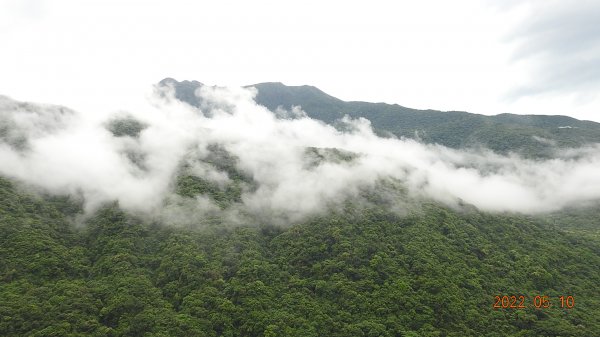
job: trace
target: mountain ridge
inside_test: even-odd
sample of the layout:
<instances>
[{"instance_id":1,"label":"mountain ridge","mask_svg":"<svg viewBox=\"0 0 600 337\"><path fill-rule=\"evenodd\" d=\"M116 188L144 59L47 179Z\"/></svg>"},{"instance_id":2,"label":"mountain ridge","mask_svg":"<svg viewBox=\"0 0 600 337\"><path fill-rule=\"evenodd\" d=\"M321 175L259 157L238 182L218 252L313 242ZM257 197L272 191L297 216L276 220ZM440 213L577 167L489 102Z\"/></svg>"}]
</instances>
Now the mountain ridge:
<instances>
[{"instance_id":1,"label":"mountain ridge","mask_svg":"<svg viewBox=\"0 0 600 337\"><path fill-rule=\"evenodd\" d=\"M375 131L381 136L391 136L416 139L426 143L434 143L453 148L478 148L483 147L502 154L515 152L526 157L553 157L557 149L575 148L600 142L600 123L581 120L563 115L521 115L505 113L491 116L460 111L419 110L406 107L397 104L375 103L359 101L345 101L332 96L313 86L287 86L280 82L267 82L245 86L245 88L253 87L257 89L256 102L272 111L282 108L288 110L295 106L301 106L309 117L334 125L336 121L346 115L355 118L365 118L370 121ZM159 84L170 83L175 88L175 97L193 106L199 107L199 99L193 92L203 84L197 81L177 81L171 78L163 79Z\"/></svg>"},{"instance_id":2,"label":"mountain ridge","mask_svg":"<svg viewBox=\"0 0 600 337\"><path fill-rule=\"evenodd\" d=\"M208 133L199 128L186 129L182 120L168 133L149 133L160 124L137 120L134 115L118 114L97 127L99 138L105 139L117 162L91 161L94 171L103 163L102 177L80 169L82 179L74 181L79 190L33 188L42 183L34 180L30 189L8 169L0 179L0 336L292 336L305 337L388 336L597 336L600 329L600 269L599 209L596 202L585 211L573 206L563 212L537 216L500 211L487 213L458 199L458 205L448 205L408 191L407 179L390 175L399 168L420 173L441 161L429 161L417 166L402 165L383 172L354 170L344 175L344 169L355 167L366 155L333 147L314 147L311 141L295 154L284 132L273 133L263 142L253 143L250 137L235 138L236 143L212 134L242 130L229 123L238 112L217 114L209 121L210 101L200 103L194 92L201 82L185 81L176 95L208 110L182 109L197 122L225 121ZM159 207L140 212L131 201L141 194L156 195L146 172L156 172L147 158L157 154L143 147L183 133L196 135L195 141L177 143L167 149L187 148L180 156L155 156L162 169L167 161L178 163L163 180L170 186L161 199ZM460 173L481 169L481 177L497 178L503 167L519 165L520 158L505 158L509 165L475 167L476 153L463 162L443 156L455 174L439 180L460 180ZM542 185L571 176L582 177L575 193L596 187L598 164L585 162L585 175L576 172L577 165L560 166L565 175L548 175L529 180ZM47 162L72 150L71 146L54 148L51 156L44 158L39 176L54 182L61 173L72 176L79 172L73 162L90 161L77 152L54 170L48 170ZM330 117L345 113L324 107L324 102L337 103L314 88L300 87L290 97L297 100L317 97L304 109ZM332 129L310 120L280 121L251 103L240 105L276 124L298 124L295 135L305 132L306 123L316 126L313 139ZM411 145L424 152L432 149L421 144L394 140L384 155L395 155L408 162L418 162L420 157L410 157ZM340 108L355 109L356 116L376 116L389 107L392 117L399 107L373 103L345 104ZM87 188L91 191L109 191L124 186L128 192L100 199L95 209L86 206L96 193L81 194L85 187L82 182L99 182ZM59 128L63 109L27 104L28 109L51 117L49 127ZM351 185L356 175L380 178L371 185L356 184L355 195L337 187L334 177L343 176L343 185ZM525 122L553 129L565 121L531 118ZM306 217L291 217L303 210L303 201L322 200L319 209L309 209ZM528 162L509 177L545 168L543 163ZM494 184L487 194L498 204L514 200L498 199L505 185ZM111 179L117 167L131 168L134 174ZM286 193L285 205L273 208L273 194ZM486 124L486 120L461 113L457 119ZM13 131L24 125L8 118L4 130ZM550 188L538 190L565 198L564 190ZM0 110L7 117L30 112L13 109ZM512 128L514 116L500 116L507 130ZM272 150L271 154L250 159L242 157L249 152L262 153ZM271 93L275 104L282 94L263 88L262 95ZM483 178L466 189L486 189ZM510 298L522 298L523 308L508 304ZM97 157L103 147L86 147L86 151ZM17 148L3 165L22 156ZM278 141L286 147L274 152L269 145ZM279 171L292 172L291 178L276 178ZM430 122L432 111L415 116ZM180 116L174 113L159 121L166 123ZM230 143L252 145L238 150ZM250 171L248 163L265 163ZM270 189L268 185L284 185L285 189ZM248 197L259 196L257 207ZM319 199L319 195L332 192L331 197ZM521 136L526 137L529 129L522 127ZM414 191L428 188L423 182ZM143 189L136 189L135 181L140 181ZM32 133L23 127L24 137ZM371 168L383 162L372 161Z\"/></svg>"}]
</instances>

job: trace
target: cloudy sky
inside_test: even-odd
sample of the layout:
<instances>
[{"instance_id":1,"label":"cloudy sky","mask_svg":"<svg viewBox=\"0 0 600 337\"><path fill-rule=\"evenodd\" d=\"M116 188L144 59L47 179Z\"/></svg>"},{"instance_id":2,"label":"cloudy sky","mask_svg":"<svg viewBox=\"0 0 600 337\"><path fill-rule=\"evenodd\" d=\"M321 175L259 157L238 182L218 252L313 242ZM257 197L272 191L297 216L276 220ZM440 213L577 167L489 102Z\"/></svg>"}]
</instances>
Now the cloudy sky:
<instances>
[{"instance_id":1,"label":"cloudy sky","mask_svg":"<svg viewBox=\"0 0 600 337\"><path fill-rule=\"evenodd\" d=\"M306 0L300 1L134 1L0 0L0 39L3 43L0 59L0 94L23 100L62 104L83 110L128 108L149 91L150 85L165 77L198 80L207 84L244 85L268 81L279 81L289 85L312 84L337 97L347 100L381 101L410 107L468 111L483 114L509 113L562 114L600 122L600 1L562 1L542 0L504 1L347 1L342 3Z\"/></svg>"}]
</instances>

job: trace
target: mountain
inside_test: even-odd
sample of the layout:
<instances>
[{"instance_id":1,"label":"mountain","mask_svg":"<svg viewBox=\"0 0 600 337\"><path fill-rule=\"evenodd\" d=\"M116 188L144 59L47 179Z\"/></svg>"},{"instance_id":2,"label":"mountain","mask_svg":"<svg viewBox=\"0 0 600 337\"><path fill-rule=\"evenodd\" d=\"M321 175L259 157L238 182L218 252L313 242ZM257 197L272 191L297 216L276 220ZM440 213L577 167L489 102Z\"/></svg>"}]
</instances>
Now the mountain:
<instances>
[{"instance_id":1,"label":"mountain","mask_svg":"<svg viewBox=\"0 0 600 337\"><path fill-rule=\"evenodd\" d=\"M379 206L361 208L349 203L345 209L289 226L251 225L228 226L218 220L210 226L181 228L145 220L122 210L117 204L107 204L77 227L69 220L81 213L81 205L72 197L29 194L5 178L0 181L0 336L400 336L598 336L600 311L600 242L576 234L564 232L546 223L529 217L485 214L477 211L459 212L433 203L402 217ZM181 196L206 193L183 180L179 185ZM494 305L501 306L506 295L506 309L494 309ZM522 304L526 309L507 308Z\"/></svg>"},{"instance_id":2,"label":"mountain","mask_svg":"<svg viewBox=\"0 0 600 337\"><path fill-rule=\"evenodd\" d=\"M600 123L579 120L565 116L500 114L493 116L488 116L458 111L417 110L395 104L343 101L327 94L313 86L289 86L276 82L249 85L257 89L256 102L274 112L279 107L290 110L293 106L301 106L308 116L331 124L346 115L355 118L363 117L369 120L376 131L383 136L389 135L417 139L427 143L435 143L454 148L484 147L502 154L516 152L528 157L552 157L556 149L574 148L589 144L600 142ZM203 84L196 81L177 81L171 78L166 78L159 82L160 85L171 84L175 89L175 94L178 99L197 107L200 103L193 92Z\"/></svg>"},{"instance_id":3,"label":"mountain","mask_svg":"<svg viewBox=\"0 0 600 337\"><path fill-rule=\"evenodd\" d=\"M596 202L583 209L576 204L557 212L534 215L484 211L464 202L446 203L409 189L408 180L353 170L367 154L334 147L314 147L312 142L284 142L286 132L294 139L300 132L284 128L255 144L251 140L266 120L290 126L287 120L260 119L259 128L249 128L248 113L236 121L230 113L208 119L186 108L155 121L121 112L87 130L83 138L77 124L67 122L76 112L62 107L22 103L5 98L0 106L0 153L4 158L0 180L0 336L298 336L367 337L426 336L600 336L600 208ZM535 130L594 130L594 124L562 117L501 115L489 117L457 112L418 111L391 105L341 101L313 87L289 87L276 83L259 84L257 101L271 109L299 104L312 116L336 126L336 119L355 110L355 116L387 116L395 123L412 118L431 130L444 130L443 119L482 120L507 127L519 123L520 129L511 131L525 139ZM492 199L503 192L498 173L516 163L510 158L502 163L487 161L479 183L490 177ZM164 80L176 87L176 97L197 107L202 104L194 93L201 82ZM567 169L585 167L581 180L597 178L592 164L557 160L544 161L567 163ZM303 217L276 217L282 213L293 215L324 193L318 212L305 212ZM446 178L458 180L479 168L462 165ZM334 179L339 175L354 193L336 192ZM352 184L350 176L378 177L374 184ZM273 208L271 194L286 194L285 205ZM152 208L128 201L145 194ZM430 161L416 169L408 165L398 167L421 175ZM554 186L541 178L533 181L549 188L532 191L552 192ZM163 185L152 184L154 175L166 172ZM429 151L429 147L409 142L413 151ZM524 170L534 171L544 166L528 161ZM308 122L328 131L319 123L298 119L303 132ZM188 141L162 148L181 135ZM194 125L198 122L214 122L223 116L218 125ZM63 188L40 182L68 182ZM427 189L427 181L417 181L417 189ZM272 144L280 150L263 156ZM231 121L247 123L232 129ZM291 182L276 176L292 174ZM182 114L195 119L175 120ZM378 129L382 135L394 129ZM90 206L86 197L98 201ZM34 180L24 174L31 170Z\"/></svg>"}]
</instances>

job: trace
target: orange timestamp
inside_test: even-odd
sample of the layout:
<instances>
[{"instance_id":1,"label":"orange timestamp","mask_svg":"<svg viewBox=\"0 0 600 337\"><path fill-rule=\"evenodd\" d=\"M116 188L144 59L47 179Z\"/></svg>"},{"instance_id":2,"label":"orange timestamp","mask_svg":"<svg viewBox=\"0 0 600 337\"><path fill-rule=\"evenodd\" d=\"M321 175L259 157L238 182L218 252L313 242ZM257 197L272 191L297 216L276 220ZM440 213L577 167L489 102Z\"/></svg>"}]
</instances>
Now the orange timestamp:
<instances>
[{"instance_id":1,"label":"orange timestamp","mask_svg":"<svg viewBox=\"0 0 600 337\"><path fill-rule=\"evenodd\" d=\"M493 306L494 309L524 309L528 308L545 309L558 306L559 308L570 309L575 308L575 299L573 295L552 297L544 295L537 295L532 297L521 295L514 295L510 296L506 295L497 295L495 299Z\"/></svg>"}]
</instances>

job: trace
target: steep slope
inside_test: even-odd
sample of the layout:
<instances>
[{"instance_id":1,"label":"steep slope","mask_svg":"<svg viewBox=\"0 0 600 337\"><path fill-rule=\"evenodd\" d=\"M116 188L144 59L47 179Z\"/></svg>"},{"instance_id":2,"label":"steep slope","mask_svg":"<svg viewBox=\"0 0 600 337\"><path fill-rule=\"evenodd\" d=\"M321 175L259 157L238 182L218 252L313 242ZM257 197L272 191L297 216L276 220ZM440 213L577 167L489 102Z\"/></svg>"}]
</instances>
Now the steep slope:
<instances>
[{"instance_id":1,"label":"steep slope","mask_svg":"<svg viewBox=\"0 0 600 337\"><path fill-rule=\"evenodd\" d=\"M70 226L68 218L78 207L70 200L27 195L6 180L0 180L0 336L155 336L174 335L197 336L576 336L597 336L600 329L599 317L600 247L597 243L559 231L527 218L486 214L475 212L459 213L431 203L408 216L400 217L379 207L358 209L350 205L343 212L328 214L291 227L249 226L227 227L220 224L210 227L185 229L148 223L128 214L115 205L106 205L79 227ZM527 309L492 309L497 295L524 295ZM560 307L559 296L576 296L575 308L569 309ZM534 308L535 296L549 296L552 306L548 308Z\"/></svg>"},{"instance_id":2,"label":"steep slope","mask_svg":"<svg viewBox=\"0 0 600 337\"><path fill-rule=\"evenodd\" d=\"M255 213L241 207L250 193L265 186L265 181L244 168L242 156L228 150L225 143L216 142L176 158L177 167L169 176L170 187L157 209L143 211L126 207L127 197L109 198L84 216L84 195L73 192L73 196L47 195L32 186L0 177L0 336L446 336L597 336L600 329L600 242L597 235L597 208L584 212L576 208L539 218L510 214L482 212L461 202L455 210L425 197L410 195L400 179L381 177L376 184L361 186L355 195L336 194L334 207L323 202L322 211L299 218L268 218L269 208L258 208ZM322 166L355 164L362 155L334 147L318 147L302 146L298 166L307 172ZM131 145L143 140L151 125L122 113L102 124L102 136ZM131 168L145 171L144 153L135 147L124 147L118 157ZM184 82L176 97L199 104L194 92L200 82ZM308 184L303 175L291 182L321 193L334 189L329 182ZM523 127L554 127L567 120L529 118ZM308 87L306 94L323 96L323 104L349 105ZM14 126L8 125L5 149L12 145ZM500 116L497 125L515 123L513 116ZM278 155L265 160L269 166L285 160ZM292 208L304 201L301 197L288 201ZM69 112L50 107L51 116ZM267 145L283 138L267 137ZM376 105L364 102L363 112ZM210 202L213 207L197 208ZM575 302L563 301L571 295ZM199 118L197 111L186 111ZM228 179L214 179L215 174Z\"/></svg>"},{"instance_id":3,"label":"steep slope","mask_svg":"<svg viewBox=\"0 0 600 337\"><path fill-rule=\"evenodd\" d=\"M371 121L374 128L382 135L392 134L398 137L416 138L428 143L436 143L454 148L477 147L483 146L499 153L517 152L529 157L552 157L556 148L570 148L600 142L600 123L579 120L566 116L524 115L502 114L494 116L487 116L457 111L416 110L393 104L343 101L331 96L312 86L287 86L281 83L260 83L249 86L258 89L256 102L274 111L279 107L290 110L292 106L300 106L311 117L328 123L332 123L345 115L356 118L363 117ZM169 78L161 81L160 84L170 83L176 90L176 98L198 107L198 99L193 92L203 84L196 81L179 81Z\"/></svg>"}]
</instances>

